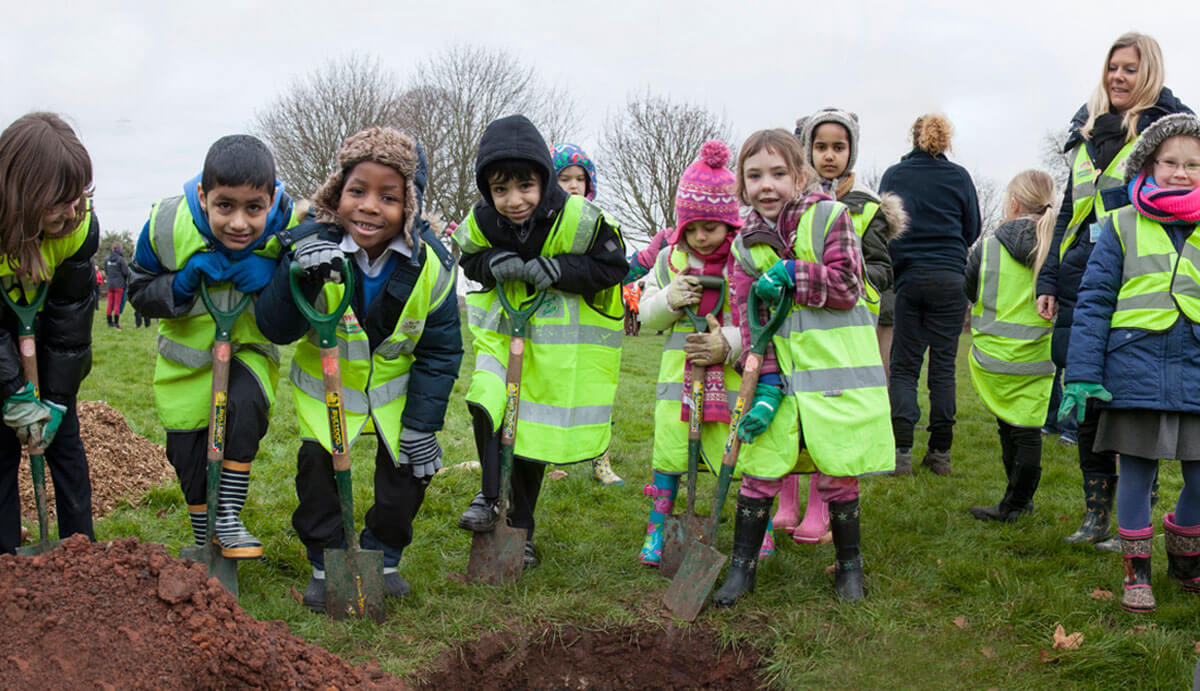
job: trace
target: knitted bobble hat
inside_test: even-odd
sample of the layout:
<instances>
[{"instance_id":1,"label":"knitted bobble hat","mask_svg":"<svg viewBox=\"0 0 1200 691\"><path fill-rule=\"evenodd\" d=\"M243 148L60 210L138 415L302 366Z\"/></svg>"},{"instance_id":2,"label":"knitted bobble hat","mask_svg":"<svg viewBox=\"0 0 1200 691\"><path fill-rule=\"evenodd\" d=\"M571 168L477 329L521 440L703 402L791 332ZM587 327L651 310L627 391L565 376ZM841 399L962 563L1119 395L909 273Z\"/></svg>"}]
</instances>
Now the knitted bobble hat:
<instances>
[{"instance_id":1,"label":"knitted bobble hat","mask_svg":"<svg viewBox=\"0 0 1200 691\"><path fill-rule=\"evenodd\" d=\"M418 149L415 140L396 129L385 127L372 127L353 134L344 141L336 157L336 168L312 197L318 221L340 225L337 212L346 177L357 164L367 161L378 163L395 169L405 180L404 224L401 230L411 247L417 246L413 228L419 202L415 182L419 159Z\"/></svg>"},{"instance_id":2,"label":"knitted bobble hat","mask_svg":"<svg viewBox=\"0 0 1200 691\"><path fill-rule=\"evenodd\" d=\"M827 123L834 123L842 126L847 130L850 150L847 165L842 177L853 171L858 152L859 132L858 118L855 113L834 108L825 108L808 117L799 119L797 123L797 134L801 140L806 162L815 168L812 152L816 129L821 125Z\"/></svg>"},{"instance_id":3,"label":"knitted bobble hat","mask_svg":"<svg viewBox=\"0 0 1200 691\"><path fill-rule=\"evenodd\" d=\"M594 163L580 147L571 143L560 143L552 146L551 151L555 177L566 168L572 166L580 166L587 172L587 187L586 198L590 201L595 198L597 191L596 172Z\"/></svg>"},{"instance_id":4,"label":"knitted bobble hat","mask_svg":"<svg viewBox=\"0 0 1200 691\"><path fill-rule=\"evenodd\" d=\"M670 240L670 244L677 244L688 224L695 221L718 221L726 224L732 229L742 228L743 221L739 214L739 205L734 193L735 181L734 173L727 168L732 154L726 144L718 140L709 140L701 146L699 158L686 169L679 182L675 202L676 228Z\"/></svg>"}]
</instances>

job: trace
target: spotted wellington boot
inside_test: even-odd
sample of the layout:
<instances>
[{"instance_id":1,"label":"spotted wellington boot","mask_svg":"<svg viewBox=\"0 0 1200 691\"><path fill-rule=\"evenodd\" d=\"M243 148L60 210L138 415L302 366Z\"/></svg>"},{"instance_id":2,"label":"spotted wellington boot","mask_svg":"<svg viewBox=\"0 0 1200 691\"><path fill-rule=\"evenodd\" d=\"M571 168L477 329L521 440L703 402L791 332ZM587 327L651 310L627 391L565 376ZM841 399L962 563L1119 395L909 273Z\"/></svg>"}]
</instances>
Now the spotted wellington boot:
<instances>
[{"instance_id":1,"label":"spotted wellington boot","mask_svg":"<svg viewBox=\"0 0 1200 691\"><path fill-rule=\"evenodd\" d=\"M1119 529L1125 575L1121 605L1125 610L1136 613L1149 613L1155 610L1156 604L1151 587L1151 559L1153 526L1142 529L1130 531L1123 529Z\"/></svg>"},{"instance_id":2,"label":"spotted wellington boot","mask_svg":"<svg viewBox=\"0 0 1200 691\"><path fill-rule=\"evenodd\" d=\"M666 474L654 471L652 483L644 486L644 495L652 497L652 505L645 537L639 559L642 564L657 568L661 562L663 539L663 524L665 516L672 512L679 482L679 476Z\"/></svg>"},{"instance_id":3,"label":"spotted wellington boot","mask_svg":"<svg viewBox=\"0 0 1200 691\"><path fill-rule=\"evenodd\" d=\"M591 463L593 478L606 487L624 487L624 480L616 474L612 467L608 449L600 457L593 459Z\"/></svg>"},{"instance_id":4,"label":"spotted wellington boot","mask_svg":"<svg viewBox=\"0 0 1200 691\"><path fill-rule=\"evenodd\" d=\"M1169 513L1164 516L1163 522L1166 533L1165 539L1168 562L1168 575L1179 583L1185 591L1200 593L1200 526L1181 526L1175 523L1175 513Z\"/></svg>"}]
</instances>

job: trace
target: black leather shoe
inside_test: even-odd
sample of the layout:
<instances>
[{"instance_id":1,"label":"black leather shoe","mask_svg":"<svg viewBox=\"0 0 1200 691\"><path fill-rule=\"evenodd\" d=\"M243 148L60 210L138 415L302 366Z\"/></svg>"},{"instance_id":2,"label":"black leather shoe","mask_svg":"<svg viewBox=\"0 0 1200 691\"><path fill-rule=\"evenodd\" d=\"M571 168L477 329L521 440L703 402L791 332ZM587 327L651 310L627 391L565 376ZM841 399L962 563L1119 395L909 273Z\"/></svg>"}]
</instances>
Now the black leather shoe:
<instances>
[{"instance_id":1,"label":"black leather shoe","mask_svg":"<svg viewBox=\"0 0 1200 691\"><path fill-rule=\"evenodd\" d=\"M310 580L303 593L303 605L314 612L325 613L326 591L326 583L325 579L318 579L313 576Z\"/></svg>"},{"instance_id":2,"label":"black leather shoe","mask_svg":"<svg viewBox=\"0 0 1200 691\"><path fill-rule=\"evenodd\" d=\"M499 514L498 502L494 499L488 499L480 492L472 499L468 508L460 518L458 522L458 527L465 530L484 533L492 531L496 524Z\"/></svg>"}]
</instances>

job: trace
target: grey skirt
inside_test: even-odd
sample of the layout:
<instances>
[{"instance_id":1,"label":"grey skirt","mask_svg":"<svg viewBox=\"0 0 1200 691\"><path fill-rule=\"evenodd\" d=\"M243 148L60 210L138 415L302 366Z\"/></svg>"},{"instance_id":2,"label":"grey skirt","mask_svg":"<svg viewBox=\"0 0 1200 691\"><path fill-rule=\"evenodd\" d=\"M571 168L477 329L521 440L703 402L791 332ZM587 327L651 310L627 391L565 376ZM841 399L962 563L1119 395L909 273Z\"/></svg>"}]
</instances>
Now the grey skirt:
<instances>
[{"instance_id":1,"label":"grey skirt","mask_svg":"<svg viewBox=\"0 0 1200 691\"><path fill-rule=\"evenodd\" d=\"M1138 409L1103 409L1099 418L1097 434L1093 450L1097 452L1110 451L1149 459L1200 460L1200 414Z\"/></svg>"}]
</instances>

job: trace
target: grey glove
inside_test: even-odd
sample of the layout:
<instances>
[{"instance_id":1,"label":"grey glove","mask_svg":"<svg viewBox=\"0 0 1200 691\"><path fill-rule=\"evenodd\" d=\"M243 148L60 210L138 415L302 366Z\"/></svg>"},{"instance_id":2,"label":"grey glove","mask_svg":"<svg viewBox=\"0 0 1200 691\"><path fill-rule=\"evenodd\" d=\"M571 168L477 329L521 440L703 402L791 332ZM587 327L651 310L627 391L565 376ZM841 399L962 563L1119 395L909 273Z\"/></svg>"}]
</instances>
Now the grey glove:
<instances>
[{"instance_id":1,"label":"grey glove","mask_svg":"<svg viewBox=\"0 0 1200 691\"><path fill-rule=\"evenodd\" d=\"M440 468L440 460L443 454L434 432L424 432L403 428L401 432L397 457L398 464L410 464L416 466L435 464Z\"/></svg>"},{"instance_id":2,"label":"grey glove","mask_svg":"<svg viewBox=\"0 0 1200 691\"><path fill-rule=\"evenodd\" d=\"M315 234L311 234L300 239L294 245L293 258L304 270L307 278L338 283L342 281L341 272L346 258L344 252L337 243L321 238Z\"/></svg>"},{"instance_id":3,"label":"grey glove","mask_svg":"<svg viewBox=\"0 0 1200 691\"><path fill-rule=\"evenodd\" d=\"M32 443L43 448L50 445L66 411L65 406L51 402L38 399L32 384L27 382L25 386L7 399L3 406L3 420L5 425L13 429L22 444Z\"/></svg>"},{"instance_id":4,"label":"grey glove","mask_svg":"<svg viewBox=\"0 0 1200 691\"><path fill-rule=\"evenodd\" d=\"M561 270L558 262L555 258L540 256L525 262L524 268L524 279L533 285L535 290L540 292L552 286L561 276Z\"/></svg>"},{"instance_id":5,"label":"grey glove","mask_svg":"<svg viewBox=\"0 0 1200 691\"><path fill-rule=\"evenodd\" d=\"M525 263L517 253L505 250L497 252L488 262L488 266L496 283L505 283L523 280Z\"/></svg>"},{"instance_id":6,"label":"grey glove","mask_svg":"<svg viewBox=\"0 0 1200 691\"><path fill-rule=\"evenodd\" d=\"M702 289L697 277L685 274L676 274L666 288L666 297L669 307L677 312L686 306L699 304L701 297Z\"/></svg>"}]
</instances>

